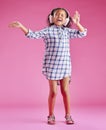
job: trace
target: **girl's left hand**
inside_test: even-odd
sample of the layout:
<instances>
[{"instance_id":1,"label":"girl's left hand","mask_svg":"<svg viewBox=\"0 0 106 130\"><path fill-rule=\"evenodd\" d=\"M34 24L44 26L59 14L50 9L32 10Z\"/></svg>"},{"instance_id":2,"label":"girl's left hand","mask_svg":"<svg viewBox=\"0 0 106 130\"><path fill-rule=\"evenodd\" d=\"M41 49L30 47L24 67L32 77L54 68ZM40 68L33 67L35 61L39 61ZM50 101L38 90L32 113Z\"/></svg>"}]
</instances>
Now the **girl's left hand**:
<instances>
[{"instance_id":1,"label":"girl's left hand","mask_svg":"<svg viewBox=\"0 0 106 130\"><path fill-rule=\"evenodd\" d=\"M78 12L77 10L72 18L74 24L79 24L80 20L80 14Z\"/></svg>"}]
</instances>

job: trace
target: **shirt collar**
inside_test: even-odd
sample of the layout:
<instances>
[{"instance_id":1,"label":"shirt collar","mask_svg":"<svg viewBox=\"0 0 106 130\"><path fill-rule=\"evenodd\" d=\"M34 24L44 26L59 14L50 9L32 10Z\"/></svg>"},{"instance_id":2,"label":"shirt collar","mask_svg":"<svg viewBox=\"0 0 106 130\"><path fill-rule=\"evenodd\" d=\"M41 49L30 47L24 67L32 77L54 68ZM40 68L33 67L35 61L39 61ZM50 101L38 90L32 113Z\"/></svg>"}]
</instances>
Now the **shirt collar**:
<instances>
[{"instance_id":1,"label":"shirt collar","mask_svg":"<svg viewBox=\"0 0 106 130\"><path fill-rule=\"evenodd\" d=\"M64 26L63 26L51 25L55 28L60 29L64 29Z\"/></svg>"}]
</instances>

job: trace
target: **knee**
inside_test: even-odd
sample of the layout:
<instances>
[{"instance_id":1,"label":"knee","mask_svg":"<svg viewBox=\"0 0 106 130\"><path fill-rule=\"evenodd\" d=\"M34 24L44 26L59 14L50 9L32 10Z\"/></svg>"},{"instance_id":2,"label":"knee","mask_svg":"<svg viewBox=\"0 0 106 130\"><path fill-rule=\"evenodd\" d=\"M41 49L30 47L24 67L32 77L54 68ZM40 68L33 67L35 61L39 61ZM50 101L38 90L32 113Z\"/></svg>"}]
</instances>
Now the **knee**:
<instances>
[{"instance_id":1,"label":"knee","mask_svg":"<svg viewBox=\"0 0 106 130\"><path fill-rule=\"evenodd\" d=\"M68 93L68 89L65 88L61 90L61 94L64 96L67 96L69 92Z\"/></svg>"},{"instance_id":2,"label":"knee","mask_svg":"<svg viewBox=\"0 0 106 130\"><path fill-rule=\"evenodd\" d=\"M50 92L51 97L53 98L57 96L57 91L54 91Z\"/></svg>"}]
</instances>

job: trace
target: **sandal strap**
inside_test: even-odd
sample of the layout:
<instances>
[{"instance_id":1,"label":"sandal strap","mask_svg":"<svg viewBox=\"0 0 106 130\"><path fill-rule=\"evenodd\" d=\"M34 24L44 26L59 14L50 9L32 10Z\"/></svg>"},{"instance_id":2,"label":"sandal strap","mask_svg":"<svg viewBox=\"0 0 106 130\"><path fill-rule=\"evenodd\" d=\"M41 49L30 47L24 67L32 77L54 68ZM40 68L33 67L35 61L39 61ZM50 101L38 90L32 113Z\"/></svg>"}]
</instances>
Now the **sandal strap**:
<instances>
[{"instance_id":1,"label":"sandal strap","mask_svg":"<svg viewBox=\"0 0 106 130\"><path fill-rule=\"evenodd\" d=\"M66 123L69 124L74 124L74 122L71 116L70 115L66 115L65 117L66 119Z\"/></svg>"},{"instance_id":2,"label":"sandal strap","mask_svg":"<svg viewBox=\"0 0 106 130\"><path fill-rule=\"evenodd\" d=\"M54 115L50 115L49 117L48 115L48 124L53 125L55 124L55 116Z\"/></svg>"},{"instance_id":3,"label":"sandal strap","mask_svg":"<svg viewBox=\"0 0 106 130\"><path fill-rule=\"evenodd\" d=\"M48 115L48 121L55 121L55 116L54 115L50 115L49 117Z\"/></svg>"}]
</instances>

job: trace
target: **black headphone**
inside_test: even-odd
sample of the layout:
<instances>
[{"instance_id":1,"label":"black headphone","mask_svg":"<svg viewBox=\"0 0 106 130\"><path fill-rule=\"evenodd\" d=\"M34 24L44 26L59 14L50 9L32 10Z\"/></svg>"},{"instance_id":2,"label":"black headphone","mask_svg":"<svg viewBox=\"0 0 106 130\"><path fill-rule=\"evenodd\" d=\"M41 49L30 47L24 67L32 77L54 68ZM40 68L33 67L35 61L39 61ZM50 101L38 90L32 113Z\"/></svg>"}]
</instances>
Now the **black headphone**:
<instances>
[{"instance_id":1,"label":"black headphone","mask_svg":"<svg viewBox=\"0 0 106 130\"><path fill-rule=\"evenodd\" d=\"M56 8L52 10L51 13L48 18L49 18L49 21L51 25L53 23L52 18L55 14L56 11L59 10L64 10L66 12L67 18L66 16L66 21L64 25L65 26L67 26L71 20L70 14L69 13L66 9L62 8Z\"/></svg>"}]
</instances>

